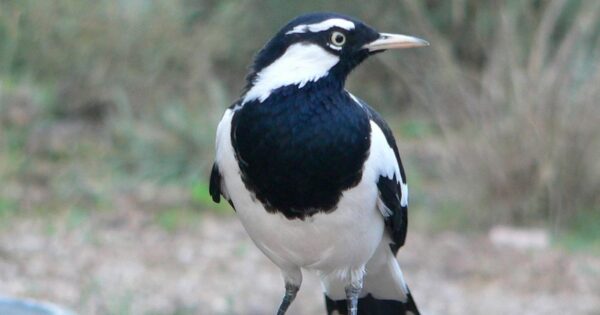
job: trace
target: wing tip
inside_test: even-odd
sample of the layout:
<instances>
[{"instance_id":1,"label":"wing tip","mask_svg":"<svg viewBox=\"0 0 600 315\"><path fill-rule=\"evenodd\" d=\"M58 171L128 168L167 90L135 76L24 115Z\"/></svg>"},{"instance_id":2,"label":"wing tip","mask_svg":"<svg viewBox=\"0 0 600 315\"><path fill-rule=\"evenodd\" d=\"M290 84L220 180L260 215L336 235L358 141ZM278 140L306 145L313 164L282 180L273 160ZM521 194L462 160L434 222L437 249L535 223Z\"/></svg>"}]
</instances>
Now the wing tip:
<instances>
[{"instance_id":1,"label":"wing tip","mask_svg":"<svg viewBox=\"0 0 600 315\"><path fill-rule=\"evenodd\" d=\"M209 191L210 194L212 199L214 203L220 203L220 198L221 194L220 187L221 177L216 163L214 163L212 169L210 178Z\"/></svg>"}]
</instances>

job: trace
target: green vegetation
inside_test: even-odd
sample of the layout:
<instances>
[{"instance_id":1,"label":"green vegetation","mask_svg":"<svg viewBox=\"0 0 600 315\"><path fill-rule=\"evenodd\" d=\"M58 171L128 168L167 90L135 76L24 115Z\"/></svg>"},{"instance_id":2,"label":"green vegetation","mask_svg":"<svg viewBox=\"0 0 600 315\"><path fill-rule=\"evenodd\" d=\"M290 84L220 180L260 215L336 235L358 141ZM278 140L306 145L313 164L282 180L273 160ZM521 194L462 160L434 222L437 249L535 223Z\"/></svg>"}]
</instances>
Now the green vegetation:
<instances>
[{"instance_id":1,"label":"green vegetation","mask_svg":"<svg viewBox=\"0 0 600 315\"><path fill-rule=\"evenodd\" d=\"M200 222L200 218L198 212L188 209L179 209L175 208L173 209L169 209L163 210L157 213L155 217L156 223L165 230L169 232L174 232L182 228L188 227L192 227Z\"/></svg>"},{"instance_id":2,"label":"green vegetation","mask_svg":"<svg viewBox=\"0 0 600 315\"><path fill-rule=\"evenodd\" d=\"M219 204L215 204L211 197L209 193L209 186L207 180L203 180L192 183L191 192L191 196L193 204L201 208L212 208L215 212L219 213L224 214L230 213L232 209L226 201L222 199L223 200Z\"/></svg>"},{"instance_id":3,"label":"green vegetation","mask_svg":"<svg viewBox=\"0 0 600 315\"><path fill-rule=\"evenodd\" d=\"M557 239L558 244L575 251L581 251L592 252L596 254L600 254L600 230L599 226L600 218L600 213L596 212L587 213L581 214L572 221L568 229L562 232Z\"/></svg>"},{"instance_id":4,"label":"green vegetation","mask_svg":"<svg viewBox=\"0 0 600 315\"><path fill-rule=\"evenodd\" d=\"M215 207L207 194L206 179L212 162L214 130L225 107L237 98L251 56L277 28L294 16L306 11L335 10L359 17L382 30L413 34L430 40L431 48L380 55L357 70L348 83L349 89L382 111L396 129L408 168L414 210L455 226L488 226L497 222L523 224L542 222L559 229L600 230L598 219L581 228L578 219L600 212L600 130L598 126L600 90L600 4L595 1L404 1L396 3L348 1L219 1L197 0L159 1L24 1L0 1L0 219L16 211L71 209L120 209L123 200L131 196L137 206L164 211L156 220L168 230L178 225L181 209L211 209L230 214L227 204ZM74 225L87 217L83 210L74 210L69 220ZM598 237L585 232L582 237Z\"/></svg>"}]
</instances>

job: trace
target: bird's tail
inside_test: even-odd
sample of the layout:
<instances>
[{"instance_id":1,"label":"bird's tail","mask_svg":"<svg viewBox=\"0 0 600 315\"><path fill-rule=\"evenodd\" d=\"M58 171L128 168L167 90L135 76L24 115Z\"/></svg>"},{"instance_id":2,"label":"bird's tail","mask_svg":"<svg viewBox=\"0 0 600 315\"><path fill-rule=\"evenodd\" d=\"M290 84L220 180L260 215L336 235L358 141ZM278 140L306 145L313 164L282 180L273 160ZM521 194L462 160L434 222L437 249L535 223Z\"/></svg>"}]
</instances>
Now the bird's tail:
<instances>
[{"instance_id":1,"label":"bird's tail","mask_svg":"<svg viewBox=\"0 0 600 315\"><path fill-rule=\"evenodd\" d=\"M366 265L366 273L363 280L363 286L361 294L363 297L358 300L358 315L416 315L420 314L404 279L400 266L388 244L391 242L389 236L385 235L379 246L369 261ZM345 298L345 282L336 277L322 277L323 285L325 289L327 313L328 315L339 314L347 314L347 306Z\"/></svg>"},{"instance_id":2,"label":"bird's tail","mask_svg":"<svg viewBox=\"0 0 600 315\"><path fill-rule=\"evenodd\" d=\"M394 300L387 300L377 299L371 296L370 294L358 300L358 315L418 315L420 314L411 294L409 292L406 302L402 302ZM327 311L327 315L347 315L347 300L338 300L334 301L325 295L325 299Z\"/></svg>"}]
</instances>

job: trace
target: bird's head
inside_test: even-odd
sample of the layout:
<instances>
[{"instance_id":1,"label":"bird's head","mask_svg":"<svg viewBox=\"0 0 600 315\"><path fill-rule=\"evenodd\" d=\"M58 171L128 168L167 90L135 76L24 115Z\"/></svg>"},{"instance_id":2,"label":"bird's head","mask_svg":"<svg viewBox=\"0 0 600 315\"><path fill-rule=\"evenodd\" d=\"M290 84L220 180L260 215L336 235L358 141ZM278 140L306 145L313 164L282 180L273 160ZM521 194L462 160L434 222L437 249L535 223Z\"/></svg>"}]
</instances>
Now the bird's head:
<instances>
[{"instance_id":1,"label":"bird's head","mask_svg":"<svg viewBox=\"0 0 600 315\"><path fill-rule=\"evenodd\" d=\"M325 78L330 78L334 82L339 82L341 89L348 74L359 64L371 55L389 49L397 49L427 46L428 42L415 37L397 34L381 33L357 19L336 13L312 13L297 17L284 26L260 51L255 58L251 71L247 79L246 91L243 102L255 100L264 101L271 93L279 88L293 85L300 89L308 83L318 81Z\"/></svg>"}]
</instances>

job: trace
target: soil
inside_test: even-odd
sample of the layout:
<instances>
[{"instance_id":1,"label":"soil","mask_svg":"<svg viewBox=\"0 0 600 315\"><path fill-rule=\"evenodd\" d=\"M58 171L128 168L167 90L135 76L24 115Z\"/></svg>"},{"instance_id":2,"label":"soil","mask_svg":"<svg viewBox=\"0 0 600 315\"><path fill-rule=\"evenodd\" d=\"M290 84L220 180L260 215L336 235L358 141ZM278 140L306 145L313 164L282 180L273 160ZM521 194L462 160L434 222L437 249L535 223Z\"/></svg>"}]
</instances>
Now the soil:
<instances>
[{"instance_id":1,"label":"soil","mask_svg":"<svg viewBox=\"0 0 600 315\"><path fill-rule=\"evenodd\" d=\"M12 218L0 227L0 295L34 298L58 303L81 314L274 314L284 290L278 269L256 249L235 217L203 215L182 227L170 230L157 223L153 215L140 211L117 211L95 214L78 219L65 215L36 217L32 216ZM407 243L398 257L417 303L424 314L600 314L600 257L584 253L573 253L554 247L524 250L494 245L486 235L464 235L455 231L432 233L410 229ZM290 315L323 314L323 298L318 280L311 272L305 272L305 279L298 297L289 310Z\"/></svg>"}]
</instances>

